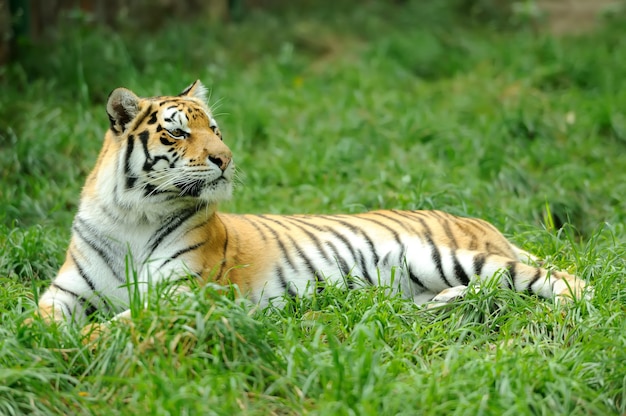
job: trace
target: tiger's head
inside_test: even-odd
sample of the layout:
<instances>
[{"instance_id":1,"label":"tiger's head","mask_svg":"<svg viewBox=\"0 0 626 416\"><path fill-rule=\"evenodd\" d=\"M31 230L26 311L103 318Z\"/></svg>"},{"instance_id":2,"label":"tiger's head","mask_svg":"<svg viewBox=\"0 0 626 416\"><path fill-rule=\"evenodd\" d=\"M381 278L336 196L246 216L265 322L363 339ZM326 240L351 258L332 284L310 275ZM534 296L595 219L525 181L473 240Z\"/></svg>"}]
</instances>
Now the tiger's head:
<instances>
[{"instance_id":1,"label":"tiger's head","mask_svg":"<svg viewBox=\"0 0 626 416\"><path fill-rule=\"evenodd\" d=\"M106 108L110 122L110 128L105 137L105 146L101 154L101 159L109 160L107 153L116 155L112 164L117 178L105 179L99 182L114 182L114 186L105 186L110 191L114 191L120 205L134 208L139 200L143 204L159 203L163 201L185 201L197 204L211 204L230 198L235 170L231 151L224 143L218 126L206 102L206 88L197 80L177 96L168 96L141 98L126 88L117 88L110 94ZM100 160L98 164L107 163Z\"/></svg>"}]
</instances>

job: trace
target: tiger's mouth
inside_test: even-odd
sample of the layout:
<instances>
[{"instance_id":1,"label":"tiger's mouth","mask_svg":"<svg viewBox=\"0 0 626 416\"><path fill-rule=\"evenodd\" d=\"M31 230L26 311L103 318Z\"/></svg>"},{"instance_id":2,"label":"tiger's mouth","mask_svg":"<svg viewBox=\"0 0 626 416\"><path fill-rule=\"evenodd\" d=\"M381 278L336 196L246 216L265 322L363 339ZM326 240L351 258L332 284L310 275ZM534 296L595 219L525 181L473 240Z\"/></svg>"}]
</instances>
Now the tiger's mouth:
<instances>
[{"instance_id":1,"label":"tiger's mouth","mask_svg":"<svg viewBox=\"0 0 626 416\"><path fill-rule=\"evenodd\" d=\"M202 196L203 191L208 190L216 190L220 186L225 185L228 180L224 176L220 176L220 177L212 181L208 181L204 179L191 180L183 182L176 183L175 185L180 191L178 196L185 197L192 197L197 198Z\"/></svg>"},{"instance_id":2,"label":"tiger's mouth","mask_svg":"<svg viewBox=\"0 0 626 416\"><path fill-rule=\"evenodd\" d=\"M180 189L179 196L184 197L199 197L201 192L205 188L206 184L206 180L195 180L176 184L177 188Z\"/></svg>"}]
</instances>

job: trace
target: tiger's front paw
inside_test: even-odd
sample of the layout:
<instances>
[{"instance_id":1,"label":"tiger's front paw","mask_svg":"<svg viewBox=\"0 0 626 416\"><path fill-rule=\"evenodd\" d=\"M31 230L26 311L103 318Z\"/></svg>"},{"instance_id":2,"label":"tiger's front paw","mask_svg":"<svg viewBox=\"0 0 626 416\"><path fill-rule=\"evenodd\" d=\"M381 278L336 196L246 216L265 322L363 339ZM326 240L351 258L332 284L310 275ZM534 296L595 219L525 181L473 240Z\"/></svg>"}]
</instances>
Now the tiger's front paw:
<instances>
[{"instance_id":1,"label":"tiger's front paw","mask_svg":"<svg viewBox=\"0 0 626 416\"><path fill-rule=\"evenodd\" d=\"M32 325L35 320L39 319L46 324L51 325L49 324L66 322L67 320L66 316L62 313L60 308L55 308L54 305L40 302L32 317L27 318L24 322L25 325Z\"/></svg>"},{"instance_id":2,"label":"tiger's front paw","mask_svg":"<svg viewBox=\"0 0 626 416\"><path fill-rule=\"evenodd\" d=\"M427 307L428 309L442 306L452 302L456 300L461 299L467 294L468 287L464 285L460 285L453 287L444 289L438 294L429 302Z\"/></svg>"},{"instance_id":3,"label":"tiger's front paw","mask_svg":"<svg viewBox=\"0 0 626 416\"><path fill-rule=\"evenodd\" d=\"M112 320L102 323L92 323L83 327L81 331L83 345L89 345L94 351L104 339L111 334L111 325L115 325L115 322L120 323L132 328L133 324L131 317L131 310L127 310L110 319Z\"/></svg>"},{"instance_id":4,"label":"tiger's front paw","mask_svg":"<svg viewBox=\"0 0 626 416\"><path fill-rule=\"evenodd\" d=\"M83 345L89 345L92 349L96 349L101 339L110 333L110 327L105 323L91 323L82 328L81 332Z\"/></svg>"}]
</instances>

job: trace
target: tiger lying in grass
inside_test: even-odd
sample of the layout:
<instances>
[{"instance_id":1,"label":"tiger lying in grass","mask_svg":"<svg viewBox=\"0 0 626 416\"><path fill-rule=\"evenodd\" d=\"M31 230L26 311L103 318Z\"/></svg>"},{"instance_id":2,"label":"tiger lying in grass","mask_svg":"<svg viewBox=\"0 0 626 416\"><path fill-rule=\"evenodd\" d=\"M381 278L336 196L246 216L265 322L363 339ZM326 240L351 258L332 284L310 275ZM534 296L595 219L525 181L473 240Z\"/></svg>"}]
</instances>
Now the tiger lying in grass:
<instances>
[{"instance_id":1,"label":"tiger lying in grass","mask_svg":"<svg viewBox=\"0 0 626 416\"><path fill-rule=\"evenodd\" d=\"M491 224L478 219L462 218L437 211L378 211L355 215L238 215L217 213L217 204L231 197L234 171L232 156L206 103L206 90L198 80L177 96L139 98L129 90L120 87L111 93L106 108L111 122L99 158L84 187L66 259L57 276L39 300L39 313L45 320L85 322L96 310L129 317L130 292L128 284L136 284L138 292L145 293L150 282L185 280L194 275L200 282L210 281L225 285L234 284L251 300L263 305L286 294L294 296L322 289L325 284L336 283L350 288L356 284L390 285L419 304L431 301L445 302L461 294L472 279L488 279L499 273L501 285L519 291L527 291L546 298L581 296L585 282L566 272L553 272L521 262L535 257L512 245Z\"/></svg>"}]
</instances>

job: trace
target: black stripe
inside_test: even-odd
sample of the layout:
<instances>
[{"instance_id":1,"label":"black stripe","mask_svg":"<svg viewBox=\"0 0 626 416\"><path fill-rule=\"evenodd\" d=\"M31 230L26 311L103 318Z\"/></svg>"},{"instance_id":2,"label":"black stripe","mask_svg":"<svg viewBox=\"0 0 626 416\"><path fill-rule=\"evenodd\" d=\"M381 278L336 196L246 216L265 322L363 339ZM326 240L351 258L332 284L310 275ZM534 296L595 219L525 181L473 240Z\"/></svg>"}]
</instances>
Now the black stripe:
<instances>
[{"instance_id":1,"label":"black stripe","mask_svg":"<svg viewBox=\"0 0 626 416\"><path fill-rule=\"evenodd\" d=\"M473 251L477 249L478 247L478 243L479 239L477 238L476 234L470 231L468 225L463 222L464 219L461 219L460 221L456 223L456 225L465 235L470 237L470 242L467 248Z\"/></svg>"},{"instance_id":2,"label":"black stripe","mask_svg":"<svg viewBox=\"0 0 626 416\"><path fill-rule=\"evenodd\" d=\"M377 252L374 244L372 240L366 232L361 228L356 226L350 222L341 220L338 215L336 216L322 215L319 217L330 221L335 222L344 226L350 231L355 234L360 234L365 240L373 256L373 264L377 265L379 262L379 256ZM355 218L354 216L349 218Z\"/></svg>"},{"instance_id":3,"label":"black stripe","mask_svg":"<svg viewBox=\"0 0 626 416\"><path fill-rule=\"evenodd\" d=\"M527 291L531 293L534 293L532 289L532 287L541 277L542 269L538 267L537 267L535 271L535 273L527 288Z\"/></svg>"},{"instance_id":4,"label":"black stripe","mask_svg":"<svg viewBox=\"0 0 626 416\"><path fill-rule=\"evenodd\" d=\"M485 243L485 250L490 253L493 254L500 255L500 256L509 258L511 257L511 253L506 253L508 252L503 251L498 247L492 244L488 241L486 242Z\"/></svg>"},{"instance_id":5,"label":"black stripe","mask_svg":"<svg viewBox=\"0 0 626 416\"><path fill-rule=\"evenodd\" d=\"M440 223L449 220L449 218L445 217L443 212L435 210L429 210L425 212L429 215L426 216L433 218L433 220Z\"/></svg>"},{"instance_id":6,"label":"black stripe","mask_svg":"<svg viewBox=\"0 0 626 416\"><path fill-rule=\"evenodd\" d=\"M183 224L196 213L196 209L186 209L177 212L169 218L169 220L156 231L149 240L147 245L150 249L147 258L151 257L150 256L163 240Z\"/></svg>"},{"instance_id":7,"label":"black stripe","mask_svg":"<svg viewBox=\"0 0 626 416\"><path fill-rule=\"evenodd\" d=\"M371 239L367 233L366 233L360 228L346 221L341 220L336 216L321 215L318 217L341 224L354 234L360 234L365 240L373 257L373 265L376 267L379 263L379 256ZM355 249L346 238L346 237L336 231L332 227L328 227L348 248L355 260L358 258L364 278L372 285L376 285L376 282L369 272L363 251L359 249Z\"/></svg>"},{"instance_id":8,"label":"black stripe","mask_svg":"<svg viewBox=\"0 0 626 416\"><path fill-rule=\"evenodd\" d=\"M487 257L487 255L483 253L479 253L474 256L473 263L474 274L478 276L481 276L482 271Z\"/></svg>"},{"instance_id":9,"label":"black stripe","mask_svg":"<svg viewBox=\"0 0 626 416\"><path fill-rule=\"evenodd\" d=\"M358 262L359 261L363 275L362 277L366 279L368 283L372 285L376 285L376 281L374 279L371 275L366 263L365 257L363 253L360 249L355 250L357 251L359 258Z\"/></svg>"},{"instance_id":10,"label":"black stripe","mask_svg":"<svg viewBox=\"0 0 626 416\"><path fill-rule=\"evenodd\" d=\"M89 318L95 314L98 310L92 303L89 303L89 306L86 308L84 312L87 317L88 318Z\"/></svg>"},{"instance_id":11,"label":"black stripe","mask_svg":"<svg viewBox=\"0 0 626 416\"><path fill-rule=\"evenodd\" d=\"M130 134L128 137L125 157L124 172L126 179L126 188L129 189L133 187L138 177L131 175L131 167L130 160L134 147L134 142L135 140L134 135Z\"/></svg>"},{"instance_id":12,"label":"black stripe","mask_svg":"<svg viewBox=\"0 0 626 416\"><path fill-rule=\"evenodd\" d=\"M267 236L265 234L257 224L257 223L251 220L245 216L241 216L241 219L245 220L247 222L255 228L260 235L261 238L263 242L267 242L268 240Z\"/></svg>"},{"instance_id":13,"label":"black stripe","mask_svg":"<svg viewBox=\"0 0 626 416\"><path fill-rule=\"evenodd\" d=\"M107 206L103 205L101 206L99 206L99 207L104 215L110 219L108 220L110 220L115 223L120 222L124 219L123 217L118 215L115 213L110 211Z\"/></svg>"},{"instance_id":14,"label":"black stripe","mask_svg":"<svg viewBox=\"0 0 626 416\"><path fill-rule=\"evenodd\" d=\"M372 212L372 214L379 215L397 223L414 235L426 239L436 253L433 250L433 259L439 272L445 283L451 286L447 279L443 270L440 253L431 236L431 230L422 218L416 218L405 211L391 211L413 221L418 220L426 230L425 236L418 232L411 226L379 212ZM467 285L470 280L462 266L457 258L455 250L458 245L449 225L450 219L443 215L444 213L437 211L427 211L429 215L436 217L450 240L451 244L455 275L463 284ZM426 289L425 285L409 269L409 278L423 288ZM425 211L412 211L412 213L419 215L423 215Z\"/></svg>"},{"instance_id":15,"label":"black stripe","mask_svg":"<svg viewBox=\"0 0 626 416\"><path fill-rule=\"evenodd\" d=\"M463 285L467 285L470 283L470 279L464 269L460 263L456 253L456 250L453 250L451 255L452 255L454 262L454 269L456 277L460 280Z\"/></svg>"},{"instance_id":16,"label":"black stripe","mask_svg":"<svg viewBox=\"0 0 626 416\"><path fill-rule=\"evenodd\" d=\"M463 218L464 221L467 226L470 227L474 228L479 233L478 235L484 236L486 233L485 227L483 223L482 222L478 222L475 218Z\"/></svg>"},{"instance_id":17,"label":"black stripe","mask_svg":"<svg viewBox=\"0 0 626 416\"><path fill-rule=\"evenodd\" d=\"M126 283L126 279L119 276L113 266L115 262L114 258L112 258L108 252L114 251L110 245L106 244L105 239L99 232L79 216L77 215L72 229L80 239L86 243L91 249L97 253L108 268L115 279L122 283ZM90 233L92 238L88 238L83 233L84 230ZM100 242L104 243L104 247L103 247L95 242Z\"/></svg>"},{"instance_id":18,"label":"black stripe","mask_svg":"<svg viewBox=\"0 0 626 416\"><path fill-rule=\"evenodd\" d=\"M160 138L161 143L166 146L171 146L175 144L175 142L167 139L167 136L163 135Z\"/></svg>"},{"instance_id":19,"label":"black stripe","mask_svg":"<svg viewBox=\"0 0 626 416\"><path fill-rule=\"evenodd\" d=\"M155 111L150 114L150 118L147 123L147 124L151 125L156 123L157 121L157 117L158 111Z\"/></svg>"},{"instance_id":20,"label":"black stripe","mask_svg":"<svg viewBox=\"0 0 626 416\"><path fill-rule=\"evenodd\" d=\"M454 235L450 227L449 220L445 219L442 219L440 223L442 226L446 235L450 241L452 249L456 249L458 246L458 244Z\"/></svg>"},{"instance_id":21,"label":"black stripe","mask_svg":"<svg viewBox=\"0 0 626 416\"><path fill-rule=\"evenodd\" d=\"M469 230L470 226L476 228L476 224L473 222L471 218L454 216L450 215L453 219L448 221L453 222L458 229L464 234L470 236L472 239L472 244L470 244L475 246L474 247L469 247L470 250L473 250L478 247L475 245L475 240L477 240L477 235L473 232ZM480 230L484 233L484 229L482 227Z\"/></svg>"},{"instance_id":22,"label":"black stripe","mask_svg":"<svg viewBox=\"0 0 626 416\"><path fill-rule=\"evenodd\" d=\"M489 223L483 220L475 218L463 218L466 224L480 231L483 236L487 234L488 231L491 231L499 235L504 239L504 238L500 232L496 227ZM487 251L491 254L497 254L509 258L515 257L511 249L509 247L509 251L504 251L500 248L493 245L489 240L484 243L485 251Z\"/></svg>"},{"instance_id":23,"label":"black stripe","mask_svg":"<svg viewBox=\"0 0 626 416\"><path fill-rule=\"evenodd\" d=\"M375 283L370 275L365 258L361 250L355 249L344 235L340 233L335 230L329 228L329 231L338 239L339 239L350 253L354 261L359 263L363 276L370 284L374 285Z\"/></svg>"},{"instance_id":24,"label":"black stripe","mask_svg":"<svg viewBox=\"0 0 626 416\"><path fill-rule=\"evenodd\" d=\"M407 264L407 269L409 273L409 276L410 280L418 286L424 291L428 290L426 286L420 278L413 271L408 263Z\"/></svg>"},{"instance_id":25,"label":"black stripe","mask_svg":"<svg viewBox=\"0 0 626 416\"><path fill-rule=\"evenodd\" d=\"M68 289L62 287L57 284L58 283L53 282L49 285L54 287L58 288L57 289L70 295L77 299L82 300L80 299L85 300L83 297L72 291Z\"/></svg>"},{"instance_id":26,"label":"black stripe","mask_svg":"<svg viewBox=\"0 0 626 416\"><path fill-rule=\"evenodd\" d=\"M213 216L211 215L212 216L208 216L205 220L200 222L187 230L187 231L185 232L190 233L196 230L205 226L207 226L205 225L213 220ZM221 222L221 217L217 216L220 220Z\"/></svg>"},{"instance_id":27,"label":"black stripe","mask_svg":"<svg viewBox=\"0 0 626 416\"><path fill-rule=\"evenodd\" d=\"M290 267L295 271L293 272L298 272L298 268L296 267L294 262L291 257L289 252L284 245L280 237L277 232L266 224L262 222L259 223L267 229L274 238L274 240L278 245L282 253L284 258L287 262ZM292 245L296 245L292 238L291 241ZM288 235L287 238L291 238ZM251 220L250 222L254 224Z\"/></svg>"},{"instance_id":28,"label":"black stripe","mask_svg":"<svg viewBox=\"0 0 626 416\"><path fill-rule=\"evenodd\" d=\"M517 263L518 262L512 261L506 263L506 266L509 277L510 275L511 282L510 282L512 286L511 289L515 289L515 281L517 277L517 273L516 269Z\"/></svg>"},{"instance_id":29,"label":"black stripe","mask_svg":"<svg viewBox=\"0 0 626 416\"><path fill-rule=\"evenodd\" d=\"M85 282L89 287L90 291L95 292L97 291L93 282L87 275L84 270L79 263L73 251L70 249L69 253L71 258L74 262L80 276Z\"/></svg>"},{"instance_id":30,"label":"black stripe","mask_svg":"<svg viewBox=\"0 0 626 416\"><path fill-rule=\"evenodd\" d=\"M374 219L362 216L354 216L355 219L365 220L366 221L371 222L386 230L390 233L391 233L395 240L398 244L402 244L401 238L397 231L392 228L386 224Z\"/></svg>"},{"instance_id":31,"label":"black stripe","mask_svg":"<svg viewBox=\"0 0 626 416\"><path fill-rule=\"evenodd\" d=\"M324 282L324 279L320 276L318 274L313 263L301 247L295 242L291 236L287 235L286 237L290 240L292 246L305 263L308 269L310 274L314 277L315 281L319 284Z\"/></svg>"},{"instance_id":32,"label":"black stripe","mask_svg":"<svg viewBox=\"0 0 626 416\"><path fill-rule=\"evenodd\" d=\"M390 251L383 255L383 256L379 263L380 265L389 266L391 262L390 263L390 258L392 251Z\"/></svg>"},{"instance_id":33,"label":"black stripe","mask_svg":"<svg viewBox=\"0 0 626 416\"><path fill-rule=\"evenodd\" d=\"M66 313L65 312L65 316L66 316L71 319L72 315L73 315L71 310L70 309L69 305L65 304L66 303L61 303L62 306ZM61 287L60 290L63 290ZM57 288L59 288L58 285Z\"/></svg>"},{"instance_id":34,"label":"black stripe","mask_svg":"<svg viewBox=\"0 0 626 416\"><path fill-rule=\"evenodd\" d=\"M223 260L218 273L216 277L221 278L223 271L224 267L225 267L227 262L227 258L226 253L227 253L229 237L228 234L228 230L227 228L220 217L219 216L217 217L221 224L224 229L225 237L224 236L223 255Z\"/></svg>"},{"instance_id":35,"label":"black stripe","mask_svg":"<svg viewBox=\"0 0 626 416\"><path fill-rule=\"evenodd\" d=\"M391 216L379 211L374 211L376 212L372 212L369 214L379 216L389 220L397 224L403 228L406 231L412 235L416 235L419 236L419 232L408 223L404 221L401 221ZM395 214L397 214L397 211L391 211Z\"/></svg>"},{"instance_id":36,"label":"black stripe","mask_svg":"<svg viewBox=\"0 0 626 416\"><path fill-rule=\"evenodd\" d=\"M326 241L326 243L330 248L332 252L333 250L335 260L339 263L338 266L343 276L346 276L350 274L350 268L347 263L345 259L340 254L337 248L334 244L334 243L330 241Z\"/></svg>"},{"instance_id":37,"label":"black stripe","mask_svg":"<svg viewBox=\"0 0 626 416\"><path fill-rule=\"evenodd\" d=\"M352 257L355 262L357 261L357 257L353 247L346 238L346 237L339 233L331 227L325 226L323 227L313 223L308 222L304 220L294 216L289 216L288 218L293 221L300 223L313 229L320 232L327 232L338 238L340 240L350 253ZM334 244L330 239L326 239L323 243L329 245L331 249L335 254L338 259L342 260L345 265L345 269L343 270L348 270L345 274L349 273L349 269L342 256L339 255L339 251ZM364 266L364 260L361 253L361 259Z\"/></svg>"},{"instance_id":38,"label":"black stripe","mask_svg":"<svg viewBox=\"0 0 626 416\"><path fill-rule=\"evenodd\" d=\"M145 171L151 170L154 164L148 148L148 142L150 135L149 130L145 130L138 134L138 135L143 147L145 159L143 169Z\"/></svg>"},{"instance_id":39,"label":"black stripe","mask_svg":"<svg viewBox=\"0 0 626 416\"><path fill-rule=\"evenodd\" d=\"M297 253L299 257L303 259L306 267L317 283L321 283L324 279L318 275L314 265L311 260L302 249L290 235L286 234L285 236L289 241L292 247ZM261 221L261 223L273 236L281 251L286 261L295 272L299 272L299 269L295 265L287 249L283 243L278 233L271 227ZM263 217L257 216L258 219Z\"/></svg>"},{"instance_id":40,"label":"black stripe","mask_svg":"<svg viewBox=\"0 0 626 416\"><path fill-rule=\"evenodd\" d=\"M282 287L284 291L288 293L291 297L295 298L297 296L297 292L293 289L291 284L286 279L283 272L282 268L281 268L277 266L274 271L275 273L278 277Z\"/></svg>"},{"instance_id":41,"label":"black stripe","mask_svg":"<svg viewBox=\"0 0 626 416\"><path fill-rule=\"evenodd\" d=\"M299 256L301 257L317 283L323 282L324 278L318 274L312 261L296 241L288 234L284 235L289 241L292 247L297 251ZM289 232L291 230L285 224L273 218L271 218L265 215L259 215L258 217L264 220L280 226ZM307 234L316 246L318 251L323 258L328 258L319 241L316 237L309 233ZM282 250L286 250L284 246L279 240L278 233L274 234ZM293 262L289 261L292 267L293 267ZM301 231L307 233L306 229ZM266 227L270 228L268 225L264 224ZM288 218L284 216L283 219Z\"/></svg>"},{"instance_id":42,"label":"black stripe","mask_svg":"<svg viewBox=\"0 0 626 416\"><path fill-rule=\"evenodd\" d=\"M193 251L206 244L206 241L205 241L187 247L180 250L179 250L162 263L159 268L162 268L167 264L173 260L186 253Z\"/></svg>"},{"instance_id":43,"label":"black stripe","mask_svg":"<svg viewBox=\"0 0 626 416\"><path fill-rule=\"evenodd\" d=\"M135 116L133 124L130 130L135 130L142 123L144 119L148 117L152 110L152 104L150 104L142 113Z\"/></svg>"},{"instance_id":44,"label":"black stripe","mask_svg":"<svg viewBox=\"0 0 626 416\"><path fill-rule=\"evenodd\" d=\"M423 217L429 218L431 216L426 214L431 211L400 211L396 210L395 213L408 219L413 222L419 222L424 230L415 232L416 236L421 236L425 231L430 232L430 229L425 221Z\"/></svg>"},{"instance_id":45,"label":"black stripe","mask_svg":"<svg viewBox=\"0 0 626 416\"><path fill-rule=\"evenodd\" d=\"M303 228L305 225L321 232L325 231L326 229L293 216L285 216L285 220L292 222L290 223L296 222L303 225L303 226L299 226L298 224L293 224L301 230L314 241L319 251L327 258L325 251L322 247L328 246L333 253L333 258L338 264L340 271L344 277L350 274L350 269L344 258L340 254L333 242L327 239L322 242L321 240L317 238L314 234Z\"/></svg>"},{"instance_id":46,"label":"black stripe","mask_svg":"<svg viewBox=\"0 0 626 416\"><path fill-rule=\"evenodd\" d=\"M449 287L454 287L448 280L445 275L445 273L443 269L443 265L442 261L441 254L438 247L434 242L430 235L431 234L426 234L426 239L431 248L432 254L431 254L433 262L434 262L437 270L440 276L445 283Z\"/></svg>"},{"instance_id":47,"label":"black stripe","mask_svg":"<svg viewBox=\"0 0 626 416\"><path fill-rule=\"evenodd\" d=\"M412 221L416 221L418 216L423 216L423 211L415 210L416 211L398 210L392 210L392 212L398 215L402 216L411 220Z\"/></svg>"},{"instance_id":48,"label":"black stripe","mask_svg":"<svg viewBox=\"0 0 626 416\"><path fill-rule=\"evenodd\" d=\"M97 312L97 307L88 300L82 296L70 290L64 288L53 282L51 286L55 287L59 290L68 294L76 299L84 311L84 314L88 317L92 316L93 314ZM63 304L66 310L68 318L73 316L73 311L69 309L68 305Z\"/></svg>"},{"instance_id":49,"label":"black stripe","mask_svg":"<svg viewBox=\"0 0 626 416\"><path fill-rule=\"evenodd\" d=\"M285 230L290 231L290 228L285 225L280 221L267 215L257 215L257 217L261 218L267 221L269 221L275 224L280 226L285 229ZM284 215L283 217L280 218L284 218Z\"/></svg>"},{"instance_id":50,"label":"black stripe","mask_svg":"<svg viewBox=\"0 0 626 416\"><path fill-rule=\"evenodd\" d=\"M161 107L166 104L174 102L175 103L179 103L181 102L180 99L176 98L171 98L169 99L165 99L161 101L158 103L160 107ZM159 97L154 97L157 98L161 98ZM171 106L170 106L171 109L173 107ZM172 106L174 107L176 107L177 106Z\"/></svg>"},{"instance_id":51,"label":"black stripe","mask_svg":"<svg viewBox=\"0 0 626 416\"><path fill-rule=\"evenodd\" d=\"M420 288L422 292L428 289L425 284L420 278L417 274L414 273L409 262L407 261L406 257L406 253L408 250L406 246L402 244L402 253L405 253L403 262L404 266L408 272L409 278L410 280Z\"/></svg>"},{"instance_id":52,"label":"black stripe","mask_svg":"<svg viewBox=\"0 0 626 416\"><path fill-rule=\"evenodd\" d=\"M171 165L171 162L168 156L162 155L151 157L148 152L147 143L142 140L142 144L144 147L144 152L146 156L146 159L142 168L145 172L149 172L153 170L154 166L161 160L165 160L168 165Z\"/></svg>"},{"instance_id":53,"label":"black stripe","mask_svg":"<svg viewBox=\"0 0 626 416\"><path fill-rule=\"evenodd\" d=\"M444 272L442 263L441 254L438 247L432 238L432 234L431 230L426 222L423 218L417 218L423 227L425 231L423 237L430 246L432 254L431 255L436 268L441 278L448 287L453 287L446 277Z\"/></svg>"},{"instance_id":54,"label":"black stripe","mask_svg":"<svg viewBox=\"0 0 626 416\"><path fill-rule=\"evenodd\" d=\"M102 296L96 288L94 283L91 279L87 274L74 254L70 249L70 256L74 262L76 266L78 272L81 277L86 282L89 287L91 291L101 302L105 306L108 311L111 311L112 309L111 305L108 302L106 298ZM89 303L96 309L98 308L92 303L90 298ZM86 312L88 316L94 313L88 313Z\"/></svg>"}]
</instances>

